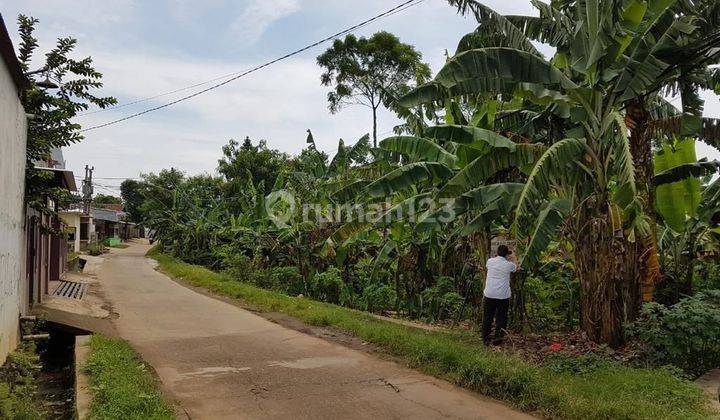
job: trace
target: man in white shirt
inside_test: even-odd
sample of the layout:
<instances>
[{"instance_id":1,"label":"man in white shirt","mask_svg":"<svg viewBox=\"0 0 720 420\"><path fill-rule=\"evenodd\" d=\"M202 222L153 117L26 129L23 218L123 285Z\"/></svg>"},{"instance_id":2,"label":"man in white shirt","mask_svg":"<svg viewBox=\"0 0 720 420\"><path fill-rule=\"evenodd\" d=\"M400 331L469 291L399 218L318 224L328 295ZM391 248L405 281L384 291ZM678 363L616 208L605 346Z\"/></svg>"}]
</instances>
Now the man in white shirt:
<instances>
[{"instance_id":1,"label":"man in white shirt","mask_svg":"<svg viewBox=\"0 0 720 420\"><path fill-rule=\"evenodd\" d=\"M510 280L512 273L517 270L517 265L511 252L506 245L499 245L497 252L498 256L488 259L486 264L487 274L484 292L483 307L483 314L482 335L483 341L486 345L490 345L490 337L492 329L493 319L495 322L495 339L492 343L497 344L501 343L507 326L507 323L510 295L511 297Z\"/></svg>"}]
</instances>

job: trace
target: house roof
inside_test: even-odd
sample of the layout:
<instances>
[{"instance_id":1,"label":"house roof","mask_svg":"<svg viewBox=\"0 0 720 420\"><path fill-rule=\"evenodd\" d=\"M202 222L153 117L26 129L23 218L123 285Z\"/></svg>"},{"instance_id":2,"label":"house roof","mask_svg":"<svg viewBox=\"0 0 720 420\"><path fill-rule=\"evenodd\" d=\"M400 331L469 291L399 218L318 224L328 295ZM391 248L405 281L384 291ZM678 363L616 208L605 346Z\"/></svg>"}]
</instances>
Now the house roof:
<instances>
[{"instance_id":1,"label":"house roof","mask_svg":"<svg viewBox=\"0 0 720 420\"><path fill-rule=\"evenodd\" d=\"M77 187L74 176L73 172L70 170L54 168L36 166L35 168L39 170L49 171L54 173L56 177L60 179L61 183L61 186L66 188L71 191L77 191Z\"/></svg>"},{"instance_id":2,"label":"house roof","mask_svg":"<svg viewBox=\"0 0 720 420\"><path fill-rule=\"evenodd\" d=\"M13 45L3 19L2 14L0 14L0 54L19 92L29 88L29 82L18 62Z\"/></svg>"},{"instance_id":3,"label":"house roof","mask_svg":"<svg viewBox=\"0 0 720 420\"><path fill-rule=\"evenodd\" d=\"M119 222L125 213L109 209L100 208L96 208L92 207L91 210L91 215L93 219L114 222Z\"/></svg>"}]
</instances>

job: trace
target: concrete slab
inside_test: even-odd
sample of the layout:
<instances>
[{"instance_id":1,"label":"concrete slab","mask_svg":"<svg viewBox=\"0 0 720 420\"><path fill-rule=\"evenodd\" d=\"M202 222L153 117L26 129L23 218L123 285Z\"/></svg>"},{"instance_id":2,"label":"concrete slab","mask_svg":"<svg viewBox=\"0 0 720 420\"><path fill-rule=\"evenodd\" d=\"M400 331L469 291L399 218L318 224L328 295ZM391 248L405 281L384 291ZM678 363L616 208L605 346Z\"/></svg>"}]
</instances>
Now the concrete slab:
<instances>
[{"instance_id":1,"label":"concrete slab","mask_svg":"<svg viewBox=\"0 0 720 420\"><path fill-rule=\"evenodd\" d=\"M84 335L82 336L77 336L75 342L75 358L74 362L75 382L75 400L76 418L79 420L84 420L89 418L90 406L92 399L91 387L89 382L89 378L84 372L84 367L87 362L90 349L89 347L90 335Z\"/></svg>"}]
</instances>

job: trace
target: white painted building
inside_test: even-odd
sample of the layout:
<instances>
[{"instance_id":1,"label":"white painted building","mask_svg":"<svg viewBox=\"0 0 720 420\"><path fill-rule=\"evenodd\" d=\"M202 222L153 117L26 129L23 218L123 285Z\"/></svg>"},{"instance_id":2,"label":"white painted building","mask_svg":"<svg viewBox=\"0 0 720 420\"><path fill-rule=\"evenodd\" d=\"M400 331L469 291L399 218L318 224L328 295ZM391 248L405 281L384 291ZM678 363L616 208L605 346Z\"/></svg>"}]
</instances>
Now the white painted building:
<instances>
[{"instance_id":1,"label":"white painted building","mask_svg":"<svg viewBox=\"0 0 720 420\"><path fill-rule=\"evenodd\" d=\"M0 104L0 363L3 363L8 353L17 346L19 331L19 315L27 311L29 299L25 281L24 188L26 157L27 119L19 98L27 82L18 63L5 25L0 15Z\"/></svg>"},{"instance_id":2,"label":"white painted building","mask_svg":"<svg viewBox=\"0 0 720 420\"><path fill-rule=\"evenodd\" d=\"M68 236L68 243L70 251L77 253L79 253L81 249L81 235L83 214L82 210L65 210L58 212L61 219L67 226L65 232Z\"/></svg>"}]
</instances>

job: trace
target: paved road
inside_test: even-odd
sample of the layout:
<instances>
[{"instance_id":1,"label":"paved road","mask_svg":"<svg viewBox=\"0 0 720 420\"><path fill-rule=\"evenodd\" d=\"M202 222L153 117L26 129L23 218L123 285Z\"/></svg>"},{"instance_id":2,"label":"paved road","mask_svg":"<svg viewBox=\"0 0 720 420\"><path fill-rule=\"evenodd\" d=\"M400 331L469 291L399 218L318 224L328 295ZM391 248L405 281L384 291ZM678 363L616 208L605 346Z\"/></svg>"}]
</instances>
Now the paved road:
<instances>
[{"instance_id":1,"label":"paved road","mask_svg":"<svg viewBox=\"0 0 720 420\"><path fill-rule=\"evenodd\" d=\"M124 250L114 250L98 272L100 286L119 315L114 321L119 334L128 340L156 370L166 391L191 419L344 419L517 418L530 418L494 400L486 398L388 361L283 327L235 306L195 292L178 284L154 270L150 261L144 257L148 245L136 243Z\"/></svg>"}]
</instances>

